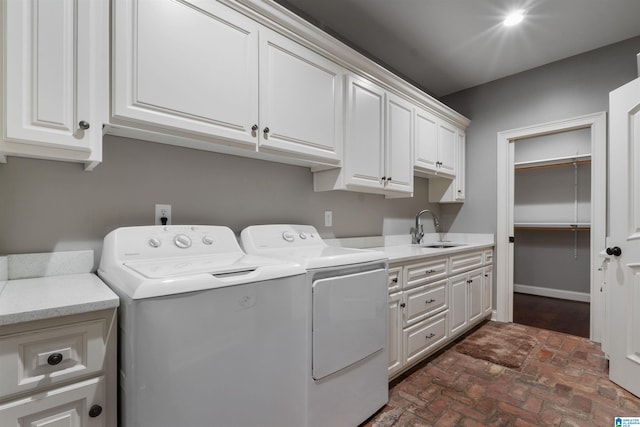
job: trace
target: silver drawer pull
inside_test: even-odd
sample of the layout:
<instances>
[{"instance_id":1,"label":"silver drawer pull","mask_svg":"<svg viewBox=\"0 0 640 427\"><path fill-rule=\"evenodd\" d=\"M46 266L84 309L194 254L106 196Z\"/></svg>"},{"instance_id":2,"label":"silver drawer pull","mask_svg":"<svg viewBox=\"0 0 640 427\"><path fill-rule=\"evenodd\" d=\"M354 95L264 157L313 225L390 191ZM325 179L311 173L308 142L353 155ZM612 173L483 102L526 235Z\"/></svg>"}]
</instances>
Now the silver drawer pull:
<instances>
[{"instance_id":1,"label":"silver drawer pull","mask_svg":"<svg viewBox=\"0 0 640 427\"><path fill-rule=\"evenodd\" d=\"M430 334L426 336L426 339L430 339L436 336L435 335L434 333L430 333Z\"/></svg>"},{"instance_id":2,"label":"silver drawer pull","mask_svg":"<svg viewBox=\"0 0 640 427\"><path fill-rule=\"evenodd\" d=\"M436 301L435 299L430 299L424 302L427 304L430 304Z\"/></svg>"}]
</instances>

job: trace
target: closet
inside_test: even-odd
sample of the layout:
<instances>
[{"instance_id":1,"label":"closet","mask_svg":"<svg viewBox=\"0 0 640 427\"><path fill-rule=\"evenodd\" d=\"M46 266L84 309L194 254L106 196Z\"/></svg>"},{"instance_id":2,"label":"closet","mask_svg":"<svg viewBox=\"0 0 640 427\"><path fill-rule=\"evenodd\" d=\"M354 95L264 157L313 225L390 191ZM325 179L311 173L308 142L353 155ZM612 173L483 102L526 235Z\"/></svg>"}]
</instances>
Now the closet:
<instances>
[{"instance_id":1,"label":"closet","mask_svg":"<svg viewBox=\"0 0 640 427\"><path fill-rule=\"evenodd\" d=\"M590 302L591 178L591 130L587 128L516 140L514 147L514 271L514 292L585 302Z\"/></svg>"}]
</instances>

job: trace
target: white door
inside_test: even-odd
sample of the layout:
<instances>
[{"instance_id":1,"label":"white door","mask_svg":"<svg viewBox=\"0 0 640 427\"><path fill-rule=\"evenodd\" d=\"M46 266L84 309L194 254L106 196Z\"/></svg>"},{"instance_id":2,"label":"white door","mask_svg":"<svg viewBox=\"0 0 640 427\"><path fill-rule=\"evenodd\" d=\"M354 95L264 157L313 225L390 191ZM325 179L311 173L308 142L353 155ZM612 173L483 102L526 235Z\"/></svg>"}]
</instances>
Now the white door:
<instances>
[{"instance_id":1,"label":"white door","mask_svg":"<svg viewBox=\"0 0 640 427\"><path fill-rule=\"evenodd\" d=\"M346 124L345 164L347 185L381 189L385 187L382 178L384 174L384 119L385 93L383 89L372 83L360 78L349 76L347 81Z\"/></svg>"},{"instance_id":2,"label":"white door","mask_svg":"<svg viewBox=\"0 0 640 427\"><path fill-rule=\"evenodd\" d=\"M609 218L610 236L607 241L611 258L610 264L607 269L608 307L607 311L610 359L610 379L640 397L640 309L640 227L640 126L640 77L610 93L610 102L609 179L610 184L609 199ZM615 253L617 247L621 252L618 257Z\"/></svg>"},{"instance_id":3,"label":"white door","mask_svg":"<svg viewBox=\"0 0 640 427\"><path fill-rule=\"evenodd\" d=\"M79 2L64 0L53 1L13 0L4 3L5 62L5 138L12 143L0 144L0 151L49 158L64 158L60 150L66 150L68 159L95 161L101 160L100 146L102 138L102 124L106 119L95 102L103 94L97 92L102 76L102 70L108 66L102 62L107 58L106 43L101 34L106 27L107 18L102 19L100 14L107 11L105 2L99 1Z\"/></svg>"},{"instance_id":4,"label":"white door","mask_svg":"<svg viewBox=\"0 0 640 427\"><path fill-rule=\"evenodd\" d=\"M386 113L386 189L391 190L400 191L406 193L413 193L413 162L412 158L413 134L413 108L412 104L394 95L387 94Z\"/></svg>"},{"instance_id":5,"label":"white door","mask_svg":"<svg viewBox=\"0 0 640 427\"><path fill-rule=\"evenodd\" d=\"M261 29L260 64L260 148L286 154L291 154L321 161L332 164L339 164L342 135L343 78L344 70L338 65L308 49L274 32Z\"/></svg>"},{"instance_id":6,"label":"white door","mask_svg":"<svg viewBox=\"0 0 640 427\"><path fill-rule=\"evenodd\" d=\"M114 31L113 118L212 137L214 135L250 148L255 148L258 140L258 24L216 1L194 0L187 1L155 0L122 0L114 3Z\"/></svg>"},{"instance_id":7,"label":"white door","mask_svg":"<svg viewBox=\"0 0 640 427\"><path fill-rule=\"evenodd\" d=\"M438 155L440 164L438 170L439 174L447 174L453 176L456 174L456 151L458 140L457 128L445 122L440 122L438 134Z\"/></svg>"},{"instance_id":8,"label":"white door","mask_svg":"<svg viewBox=\"0 0 640 427\"><path fill-rule=\"evenodd\" d=\"M417 168L426 171L437 172L438 160L438 124L435 116L423 109L416 108L415 121L415 164Z\"/></svg>"}]
</instances>

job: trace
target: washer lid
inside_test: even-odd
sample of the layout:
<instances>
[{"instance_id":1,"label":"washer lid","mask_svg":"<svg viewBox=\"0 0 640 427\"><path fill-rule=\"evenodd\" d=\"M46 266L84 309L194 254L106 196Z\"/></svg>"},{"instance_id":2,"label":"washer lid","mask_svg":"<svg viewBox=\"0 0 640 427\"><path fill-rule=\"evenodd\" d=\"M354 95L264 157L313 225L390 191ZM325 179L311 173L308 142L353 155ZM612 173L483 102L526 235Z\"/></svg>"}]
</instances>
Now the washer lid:
<instances>
[{"instance_id":1,"label":"washer lid","mask_svg":"<svg viewBox=\"0 0 640 427\"><path fill-rule=\"evenodd\" d=\"M261 265L254 263L243 254L232 253L228 254L218 254L211 256L172 258L161 260L131 261L123 265L147 278L155 279L190 275L204 273L210 273L214 275L229 274L256 270Z\"/></svg>"}]
</instances>

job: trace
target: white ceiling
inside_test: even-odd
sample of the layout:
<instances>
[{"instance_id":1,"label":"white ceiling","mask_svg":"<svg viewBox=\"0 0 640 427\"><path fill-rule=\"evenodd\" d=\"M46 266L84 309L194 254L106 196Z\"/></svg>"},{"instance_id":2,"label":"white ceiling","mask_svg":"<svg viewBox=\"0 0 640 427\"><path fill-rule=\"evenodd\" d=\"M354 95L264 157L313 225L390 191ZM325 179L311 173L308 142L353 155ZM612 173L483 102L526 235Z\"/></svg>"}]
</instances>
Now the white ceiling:
<instances>
[{"instance_id":1,"label":"white ceiling","mask_svg":"<svg viewBox=\"0 0 640 427\"><path fill-rule=\"evenodd\" d=\"M435 96L442 96L636 36L640 34L640 0L276 0L369 56L386 65ZM524 9L528 12L523 23L515 27L504 27L501 22L507 12L513 9Z\"/></svg>"}]
</instances>

